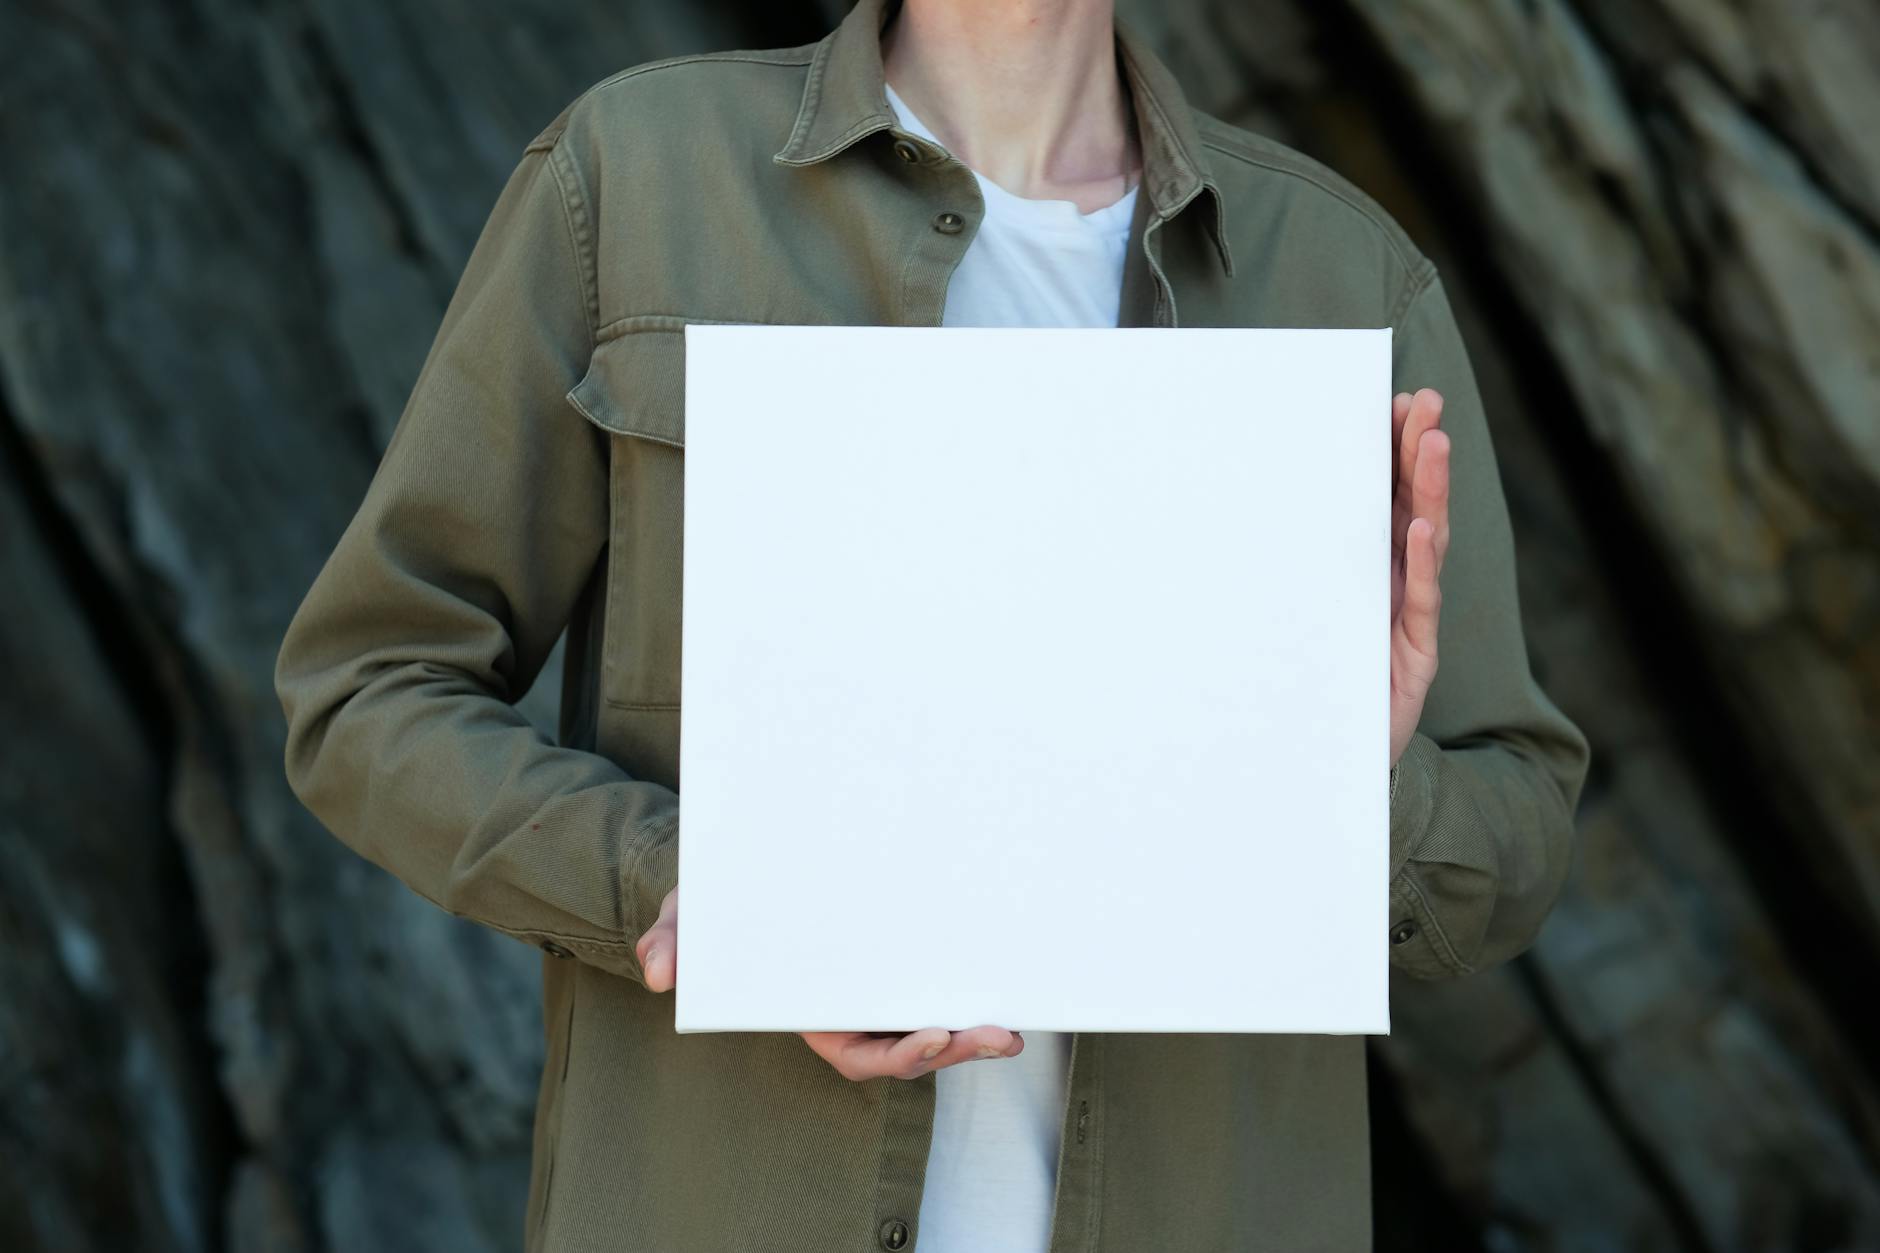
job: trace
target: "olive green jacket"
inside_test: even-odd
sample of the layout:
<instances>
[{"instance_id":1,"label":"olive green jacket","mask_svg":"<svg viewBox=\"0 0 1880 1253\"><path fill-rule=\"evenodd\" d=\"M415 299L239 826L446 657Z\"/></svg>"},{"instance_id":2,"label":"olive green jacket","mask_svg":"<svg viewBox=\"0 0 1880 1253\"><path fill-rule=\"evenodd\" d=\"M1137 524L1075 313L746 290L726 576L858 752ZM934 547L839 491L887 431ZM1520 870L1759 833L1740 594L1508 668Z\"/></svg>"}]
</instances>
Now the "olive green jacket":
<instances>
[{"instance_id":1,"label":"olive green jacket","mask_svg":"<svg viewBox=\"0 0 1880 1253\"><path fill-rule=\"evenodd\" d=\"M368 492L285 633L275 679L288 723L286 772L297 795L338 838L440 907L542 947L547 1037L526 1229L534 1253L912 1250L934 1109L935 1076L850 1082L790 1033L674 1033L672 997L647 991L633 948L675 880L678 839L684 324L706 322L939 325L949 278L984 211L969 170L898 127L885 99L878 39L884 0L864 0L829 37L806 47L675 58L625 69L583 91L523 149L474 249ZM1293 150L1195 111L1136 35L1119 25L1117 48L1143 142L1145 174L1123 287L1125 325L1393 327L1395 387L1443 391L1453 482L1438 673L1419 729L1390 780L1390 914L1377 935L1395 967L1421 978L1457 976L1512 957L1531 943L1565 876L1587 743L1531 680L1521 633L1510 528L1481 401L1440 277L1395 222L1341 177ZM1371 1240L1364 1042L1360 1036L1077 1034L1056 1192L1053 1251L1364 1250ZM514 709L567 627L561 723L552 743ZM777 936L777 978L810 959ZM778 806L817 805L814 778ZM1246 420L1270 420L1249 378ZM927 362L907 361L907 386L919 387Z\"/></svg>"}]
</instances>

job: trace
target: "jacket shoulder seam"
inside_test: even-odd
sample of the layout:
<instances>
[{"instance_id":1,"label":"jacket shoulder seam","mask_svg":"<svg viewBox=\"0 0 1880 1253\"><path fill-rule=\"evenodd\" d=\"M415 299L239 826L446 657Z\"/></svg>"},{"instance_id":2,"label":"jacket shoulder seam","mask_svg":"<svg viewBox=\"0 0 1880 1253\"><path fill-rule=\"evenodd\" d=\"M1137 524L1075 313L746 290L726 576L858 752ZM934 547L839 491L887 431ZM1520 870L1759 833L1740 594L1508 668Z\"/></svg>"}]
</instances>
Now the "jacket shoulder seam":
<instances>
[{"instance_id":1,"label":"jacket shoulder seam","mask_svg":"<svg viewBox=\"0 0 1880 1253\"><path fill-rule=\"evenodd\" d=\"M554 147L565 130L576 106L586 99L631 78L657 71L692 64L716 62L771 65L781 67L798 67L810 64L815 44L771 50L730 50L680 55L646 62L624 68L588 86L564 107L559 114L526 145L525 151L544 150Z\"/></svg>"},{"instance_id":2,"label":"jacket shoulder seam","mask_svg":"<svg viewBox=\"0 0 1880 1253\"><path fill-rule=\"evenodd\" d=\"M599 92L624 80L652 72L690 64L713 62L760 64L787 67L807 65L812 58L813 45L773 50L730 50L681 55L647 62L625 68L593 84L583 95Z\"/></svg>"}]
</instances>

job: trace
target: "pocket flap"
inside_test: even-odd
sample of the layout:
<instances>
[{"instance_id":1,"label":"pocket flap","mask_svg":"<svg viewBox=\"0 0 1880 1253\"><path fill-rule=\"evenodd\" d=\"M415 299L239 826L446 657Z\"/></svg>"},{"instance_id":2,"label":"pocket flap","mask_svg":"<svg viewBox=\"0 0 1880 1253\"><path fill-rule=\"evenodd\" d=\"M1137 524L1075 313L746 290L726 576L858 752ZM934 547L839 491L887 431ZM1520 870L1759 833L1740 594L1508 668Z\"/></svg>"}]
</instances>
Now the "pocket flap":
<instances>
[{"instance_id":1,"label":"pocket flap","mask_svg":"<svg viewBox=\"0 0 1880 1253\"><path fill-rule=\"evenodd\" d=\"M680 329L634 329L596 344L585 376L566 394L570 403L594 424L614 434L643 438L683 448L685 433L684 406L684 335Z\"/></svg>"}]
</instances>

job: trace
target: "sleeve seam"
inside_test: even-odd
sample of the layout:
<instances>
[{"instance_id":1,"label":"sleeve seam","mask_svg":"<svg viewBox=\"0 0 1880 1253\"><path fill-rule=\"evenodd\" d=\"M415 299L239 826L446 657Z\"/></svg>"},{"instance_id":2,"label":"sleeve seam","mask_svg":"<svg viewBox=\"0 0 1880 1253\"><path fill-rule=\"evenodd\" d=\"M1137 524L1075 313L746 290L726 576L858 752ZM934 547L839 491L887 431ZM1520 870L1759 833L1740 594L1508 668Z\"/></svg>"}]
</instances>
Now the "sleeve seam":
<instances>
[{"instance_id":1,"label":"sleeve seam","mask_svg":"<svg viewBox=\"0 0 1880 1253\"><path fill-rule=\"evenodd\" d=\"M583 318L588 338L588 349L590 356L598 339L599 312L597 286L589 241L591 223L587 199L582 192L578 172L561 168L566 153L557 142L543 149L556 189L576 268ZM568 184L570 179L574 180L573 202Z\"/></svg>"},{"instance_id":2,"label":"sleeve seam","mask_svg":"<svg viewBox=\"0 0 1880 1253\"><path fill-rule=\"evenodd\" d=\"M1438 273L1434 264L1426 256L1418 268L1412 272L1412 281L1398 298L1387 317L1387 325L1396 328L1414 305L1435 283Z\"/></svg>"}]
</instances>

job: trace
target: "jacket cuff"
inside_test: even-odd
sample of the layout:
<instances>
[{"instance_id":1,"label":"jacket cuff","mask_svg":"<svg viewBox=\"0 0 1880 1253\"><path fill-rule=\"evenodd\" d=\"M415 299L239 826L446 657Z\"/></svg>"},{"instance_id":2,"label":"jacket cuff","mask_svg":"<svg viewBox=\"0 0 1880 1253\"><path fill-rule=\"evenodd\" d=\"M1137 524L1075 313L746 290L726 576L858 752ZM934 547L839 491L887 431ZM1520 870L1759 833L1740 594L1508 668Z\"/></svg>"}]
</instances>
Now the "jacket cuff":
<instances>
[{"instance_id":1,"label":"jacket cuff","mask_svg":"<svg viewBox=\"0 0 1880 1253\"><path fill-rule=\"evenodd\" d=\"M1429 823L1433 812L1437 771L1442 749L1431 737L1420 731L1415 731L1399 760L1392 768L1389 807L1389 879L1395 883Z\"/></svg>"},{"instance_id":2,"label":"jacket cuff","mask_svg":"<svg viewBox=\"0 0 1880 1253\"><path fill-rule=\"evenodd\" d=\"M1466 972L1447 942L1414 873L1409 868L1410 859L1432 818L1441 748L1431 737L1419 731L1414 733L1398 762L1392 768L1389 808L1390 822L1389 937L1391 965L1415 977L1430 979Z\"/></svg>"},{"instance_id":3,"label":"jacket cuff","mask_svg":"<svg viewBox=\"0 0 1880 1253\"><path fill-rule=\"evenodd\" d=\"M678 834L679 816L676 809L661 815L643 829L629 847L629 855L623 867L622 895L627 944L632 947L657 920L663 900L677 884Z\"/></svg>"},{"instance_id":4,"label":"jacket cuff","mask_svg":"<svg viewBox=\"0 0 1880 1253\"><path fill-rule=\"evenodd\" d=\"M645 823L628 844L619 885L622 934L615 938L600 939L557 933L509 930L510 934L541 947L554 958L578 958L611 974L645 983L645 971L636 951L638 940L657 919L662 901L677 882L677 814L674 810Z\"/></svg>"}]
</instances>

